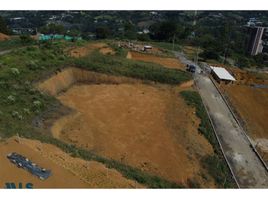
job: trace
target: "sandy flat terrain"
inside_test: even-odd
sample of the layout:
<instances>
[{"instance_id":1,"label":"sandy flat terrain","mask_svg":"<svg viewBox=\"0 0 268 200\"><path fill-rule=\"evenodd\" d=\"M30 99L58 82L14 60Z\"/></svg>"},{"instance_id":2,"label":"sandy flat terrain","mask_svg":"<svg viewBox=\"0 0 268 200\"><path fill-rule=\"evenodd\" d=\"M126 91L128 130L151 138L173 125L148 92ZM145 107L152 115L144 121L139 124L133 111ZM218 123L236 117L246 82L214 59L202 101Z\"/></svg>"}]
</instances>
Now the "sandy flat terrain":
<instances>
[{"instance_id":1,"label":"sandy flat terrain","mask_svg":"<svg viewBox=\"0 0 268 200\"><path fill-rule=\"evenodd\" d=\"M21 181L23 184L32 183L34 188L126 188L143 187L143 186L125 178L115 170L106 168L103 164L93 161L85 161L81 159L72 157L53 145L45 144L35 140L24 139L22 138L14 137L0 143L0 161L1 165L0 170L0 188L5 187L5 182L13 182L17 184ZM27 157L32 161L38 164L40 166L52 170L52 176L43 181L34 176L25 170L18 168L7 159L6 155L11 152L17 152Z\"/></svg>"},{"instance_id":2,"label":"sandy flat terrain","mask_svg":"<svg viewBox=\"0 0 268 200\"><path fill-rule=\"evenodd\" d=\"M194 113L193 109L189 108L179 96L177 89L166 86L152 86L136 83L138 84L123 84L75 85L66 92L57 97L63 104L76 110L71 116L66 116L56 122L52 129L54 136L62 140L93 151L98 154L106 157L115 159L127 164L137 167L152 174L158 175L169 180L179 183L186 183L188 179L193 179L204 184L203 187L213 187L213 181L209 180L204 180L201 176L202 172L204 173L199 161L202 156L213 153L211 146L203 136L198 133L197 129L199 122Z\"/></svg>"}]
</instances>

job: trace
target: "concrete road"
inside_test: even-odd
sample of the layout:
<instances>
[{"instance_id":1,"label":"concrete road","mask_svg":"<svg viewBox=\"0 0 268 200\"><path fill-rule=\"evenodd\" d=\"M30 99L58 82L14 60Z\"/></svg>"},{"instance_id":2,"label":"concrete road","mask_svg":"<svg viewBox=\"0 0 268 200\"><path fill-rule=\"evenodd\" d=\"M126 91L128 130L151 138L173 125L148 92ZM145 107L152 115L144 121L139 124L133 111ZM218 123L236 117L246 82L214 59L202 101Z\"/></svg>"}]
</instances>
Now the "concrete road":
<instances>
[{"instance_id":1,"label":"concrete road","mask_svg":"<svg viewBox=\"0 0 268 200\"><path fill-rule=\"evenodd\" d=\"M205 75L197 74L195 76L195 82L199 92L209 113L224 152L228 161L241 188L268 188L268 174L265 168L251 147L249 142L244 134L241 128L235 120L228 107L222 98L220 94L210 79L210 78Z\"/></svg>"}]
</instances>

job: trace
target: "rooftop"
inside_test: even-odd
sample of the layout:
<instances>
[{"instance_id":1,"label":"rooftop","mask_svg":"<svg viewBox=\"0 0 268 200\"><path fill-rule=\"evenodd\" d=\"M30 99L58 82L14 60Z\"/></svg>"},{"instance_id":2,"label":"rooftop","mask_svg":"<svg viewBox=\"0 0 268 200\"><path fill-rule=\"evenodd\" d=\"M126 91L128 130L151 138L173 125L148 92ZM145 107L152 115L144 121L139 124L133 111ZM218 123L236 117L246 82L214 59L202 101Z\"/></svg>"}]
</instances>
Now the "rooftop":
<instances>
[{"instance_id":1,"label":"rooftop","mask_svg":"<svg viewBox=\"0 0 268 200\"><path fill-rule=\"evenodd\" d=\"M225 68L219 67L210 66L210 67L219 78L224 80L228 80L235 81L235 79Z\"/></svg>"}]
</instances>

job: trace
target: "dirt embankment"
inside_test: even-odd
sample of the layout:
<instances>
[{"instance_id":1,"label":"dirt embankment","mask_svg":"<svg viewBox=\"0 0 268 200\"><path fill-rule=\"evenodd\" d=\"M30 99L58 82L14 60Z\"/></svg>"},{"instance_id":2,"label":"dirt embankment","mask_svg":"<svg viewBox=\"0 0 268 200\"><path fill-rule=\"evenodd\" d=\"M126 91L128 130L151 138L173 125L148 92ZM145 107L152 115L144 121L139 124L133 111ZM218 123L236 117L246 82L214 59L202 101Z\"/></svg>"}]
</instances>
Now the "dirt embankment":
<instances>
[{"instance_id":1,"label":"dirt embankment","mask_svg":"<svg viewBox=\"0 0 268 200\"><path fill-rule=\"evenodd\" d=\"M34 188L128 188L143 187L143 186L125 178L115 170L106 168L103 164L93 161L85 161L81 159L72 157L53 145L42 143L38 141L15 137L0 142L0 161L1 165L0 172L0 188L5 187L5 182L13 182L17 184L20 182L24 184L28 183L32 183ZM43 167L52 170L52 176L44 181L40 180L25 170L18 168L7 159L6 155L11 152L17 152L27 157L34 162Z\"/></svg>"},{"instance_id":2,"label":"dirt embankment","mask_svg":"<svg viewBox=\"0 0 268 200\"><path fill-rule=\"evenodd\" d=\"M69 51L70 56L77 58L86 56L87 55L88 55L95 50L99 50L99 52L105 55L114 55L115 53L115 51L105 43L90 43L86 45L81 47L77 47L70 50Z\"/></svg>"},{"instance_id":3,"label":"dirt embankment","mask_svg":"<svg viewBox=\"0 0 268 200\"><path fill-rule=\"evenodd\" d=\"M127 58L140 61L151 62L162 65L163 66L169 68L173 68L178 69L185 70L185 65L178 60L179 59L173 58L163 57L150 54L141 53L132 51L131 51L127 53Z\"/></svg>"},{"instance_id":4,"label":"dirt embankment","mask_svg":"<svg viewBox=\"0 0 268 200\"><path fill-rule=\"evenodd\" d=\"M268 163L268 125L267 121L268 115L268 88L257 88L253 85L268 85L268 78L267 74L261 73L256 73L243 70L236 68L231 67L227 67L229 71L233 74L236 79L235 84L225 85L221 85L220 87L223 92L228 98L232 106L235 110L247 130L248 133L254 141L257 146L256 147L260 150L264 157Z\"/></svg>"},{"instance_id":5,"label":"dirt embankment","mask_svg":"<svg viewBox=\"0 0 268 200\"><path fill-rule=\"evenodd\" d=\"M102 83L109 84L131 83L133 83L142 82L142 81L135 79L120 76L122 77L103 74L102 73L98 73L73 67L70 67L65 69L48 79L42 82L37 84L37 88L42 91L47 93L53 96L55 96L59 93L65 91L69 88L74 84L77 83L98 84Z\"/></svg>"},{"instance_id":6,"label":"dirt embankment","mask_svg":"<svg viewBox=\"0 0 268 200\"><path fill-rule=\"evenodd\" d=\"M84 71L80 69L69 68L40 84L39 88L57 97L65 106L72 108L75 111L70 115L65 116L55 122L51 130L54 136L64 141L92 151L99 155L117 160L121 162L141 169L149 173L157 175L169 180L187 185L187 181L193 180L205 187L215 187L213 180L207 173L200 163L200 159L204 156L212 153L212 147L205 138L197 132L199 121L194 114L194 110L187 106L183 100L178 95L178 91L190 87L192 83L190 82L181 87L175 87L158 84L142 84L142 82L135 79L111 76ZM73 84L76 82L82 82L86 80L87 84ZM68 89L65 93L58 93Z\"/></svg>"},{"instance_id":7,"label":"dirt embankment","mask_svg":"<svg viewBox=\"0 0 268 200\"><path fill-rule=\"evenodd\" d=\"M245 85L233 85L229 86L222 86L222 90L227 94L232 105L238 113L244 122L247 129L249 133L257 142L259 141L266 150L266 153L268 153L267 149L268 147L268 125L267 121L268 117L268 89L256 88Z\"/></svg>"},{"instance_id":8,"label":"dirt embankment","mask_svg":"<svg viewBox=\"0 0 268 200\"><path fill-rule=\"evenodd\" d=\"M3 41L11 39L9 38L11 37L5 34L1 33L0 34L0 41Z\"/></svg>"}]
</instances>

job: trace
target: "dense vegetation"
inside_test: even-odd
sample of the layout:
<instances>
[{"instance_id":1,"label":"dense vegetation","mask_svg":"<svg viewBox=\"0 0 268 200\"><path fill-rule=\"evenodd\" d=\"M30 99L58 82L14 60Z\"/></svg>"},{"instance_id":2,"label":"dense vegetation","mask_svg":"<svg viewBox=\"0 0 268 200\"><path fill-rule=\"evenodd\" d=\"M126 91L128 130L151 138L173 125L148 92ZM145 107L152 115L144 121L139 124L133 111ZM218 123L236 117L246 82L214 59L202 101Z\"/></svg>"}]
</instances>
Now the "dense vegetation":
<instances>
[{"instance_id":1,"label":"dense vegetation","mask_svg":"<svg viewBox=\"0 0 268 200\"><path fill-rule=\"evenodd\" d=\"M180 95L184 98L188 105L193 106L196 110L196 115L200 118L201 122L199 126L199 132L204 135L214 148L214 155L209 155L202 159L202 162L205 167L210 174L214 179L215 180L218 187L228 188L232 188L236 186L226 162L223 156L215 135L214 133L208 117L200 96L197 92L193 91L182 91Z\"/></svg>"},{"instance_id":2,"label":"dense vegetation","mask_svg":"<svg viewBox=\"0 0 268 200\"><path fill-rule=\"evenodd\" d=\"M20 11L14 12L7 12L1 11L0 15L4 16L6 20L0 19L0 32L8 32L6 24L11 27L31 28L31 35L36 33L36 26L40 32L47 34L68 34L76 36L80 35L85 39L98 39L113 38L133 40L138 40L150 42L164 42L173 48L173 43L183 46L188 45L199 47L204 50L200 55L201 60L211 60L227 64L234 64L242 68L254 66L261 67L267 66L268 59L267 55L263 54L256 56L247 55L247 45L249 34L245 26L249 18L255 17L262 22L264 27L268 25L268 17L267 12L235 11L230 12L210 11L163 11L159 12L141 11L83 11L79 12L51 11L42 12L38 11L24 12ZM12 17L22 17L18 20L12 20ZM266 44L265 51L268 49ZM266 35L266 43L268 39Z\"/></svg>"}]
</instances>

